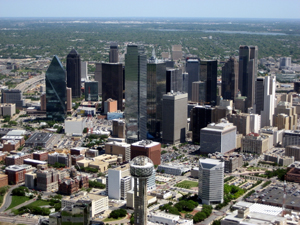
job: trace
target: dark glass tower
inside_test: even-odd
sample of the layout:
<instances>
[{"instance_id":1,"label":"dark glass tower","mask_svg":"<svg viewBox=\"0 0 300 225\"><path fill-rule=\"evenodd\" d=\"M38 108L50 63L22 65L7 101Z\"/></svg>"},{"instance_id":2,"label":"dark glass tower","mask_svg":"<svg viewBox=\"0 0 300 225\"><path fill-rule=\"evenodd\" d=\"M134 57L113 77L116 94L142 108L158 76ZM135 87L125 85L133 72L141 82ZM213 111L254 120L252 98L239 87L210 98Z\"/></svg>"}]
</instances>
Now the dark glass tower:
<instances>
[{"instance_id":1,"label":"dark glass tower","mask_svg":"<svg viewBox=\"0 0 300 225\"><path fill-rule=\"evenodd\" d=\"M258 50L257 46L240 46L239 51L239 73L238 86L242 96L246 96L247 98L247 107L253 107L255 99L255 83L257 76L257 64Z\"/></svg>"},{"instance_id":2,"label":"dark glass tower","mask_svg":"<svg viewBox=\"0 0 300 225\"><path fill-rule=\"evenodd\" d=\"M132 143L139 140L146 139L147 135L147 110L146 106L147 100L147 60L144 51L143 47L135 45L127 45L127 52L125 56L125 109L126 131L126 138L128 143Z\"/></svg>"},{"instance_id":3,"label":"dark glass tower","mask_svg":"<svg viewBox=\"0 0 300 225\"><path fill-rule=\"evenodd\" d=\"M189 58L191 59L187 59L186 64L186 71L188 74L188 100L191 100L192 96L192 83L196 81L199 81L199 74L200 70L199 65L199 59L197 58Z\"/></svg>"},{"instance_id":4,"label":"dark glass tower","mask_svg":"<svg viewBox=\"0 0 300 225\"><path fill-rule=\"evenodd\" d=\"M75 49L72 49L70 53L67 56L66 64L67 76L67 87L73 88L72 89L72 98L80 98L81 96L81 63L80 56Z\"/></svg>"},{"instance_id":5,"label":"dark glass tower","mask_svg":"<svg viewBox=\"0 0 300 225\"><path fill-rule=\"evenodd\" d=\"M160 134L162 130L162 103L163 95L166 94L166 64L161 62L157 62L154 60L149 60L147 67L147 125L148 131L151 136L155 138L160 138Z\"/></svg>"},{"instance_id":6,"label":"dark glass tower","mask_svg":"<svg viewBox=\"0 0 300 225\"><path fill-rule=\"evenodd\" d=\"M116 43L111 43L110 47L109 60L110 63L118 63L119 59L118 58L118 44Z\"/></svg>"},{"instance_id":7,"label":"dark glass tower","mask_svg":"<svg viewBox=\"0 0 300 225\"><path fill-rule=\"evenodd\" d=\"M206 103L211 105L214 106L216 105L217 101L217 61L201 61L200 64L200 80L206 82Z\"/></svg>"},{"instance_id":8,"label":"dark glass tower","mask_svg":"<svg viewBox=\"0 0 300 225\"><path fill-rule=\"evenodd\" d=\"M118 110L122 111L123 109L123 68L122 64L118 63L102 63L102 105L104 105L104 103L107 99L111 98L112 99L117 100L118 108Z\"/></svg>"},{"instance_id":9,"label":"dark glass tower","mask_svg":"<svg viewBox=\"0 0 300 225\"><path fill-rule=\"evenodd\" d=\"M233 99L237 96L238 88L238 64L237 60L233 57L231 57L224 65L222 68L222 89L221 87L222 95L223 99L228 99L235 100Z\"/></svg>"},{"instance_id":10,"label":"dark glass tower","mask_svg":"<svg viewBox=\"0 0 300 225\"><path fill-rule=\"evenodd\" d=\"M45 79L46 81L46 114L48 119L58 121L64 121L66 114L67 109L66 108L67 96L66 91L67 93L66 86L66 72L57 56L54 56L54 57L46 73Z\"/></svg>"},{"instance_id":11,"label":"dark glass tower","mask_svg":"<svg viewBox=\"0 0 300 225\"><path fill-rule=\"evenodd\" d=\"M87 101L91 100L89 101L98 101L98 81L86 81L85 84L85 100Z\"/></svg>"},{"instance_id":12,"label":"dark glass tower","mask_svg":"<svg viewBox=\"0 0 300 225\"><path fill-rule=\"evenodd\" d=\"M175 92L182 92L183 86L182 70L177 68L175 69L171 68L167 68L166 75L166 93L171 92L172 90Z\"/></svg>"}]
</instances>

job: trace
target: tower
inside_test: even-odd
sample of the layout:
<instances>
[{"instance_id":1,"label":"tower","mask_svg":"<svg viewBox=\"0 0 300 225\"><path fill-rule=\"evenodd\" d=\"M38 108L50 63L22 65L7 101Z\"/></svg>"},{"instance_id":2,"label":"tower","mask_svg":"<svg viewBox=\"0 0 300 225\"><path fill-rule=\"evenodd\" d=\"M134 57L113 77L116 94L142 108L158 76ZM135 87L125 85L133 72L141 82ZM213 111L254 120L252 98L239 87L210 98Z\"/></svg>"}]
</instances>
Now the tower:
<instances>
[{"instance_id":1,"label":"tower","mask_svg":"<svg viewBox=\"0 0 300 225\"><path fill-rule=\"evenodd\" d=\"M66 115L67 107L67 100L66 77L66 72L57 56L54 56L45 76L46 86L46 114L48 119L58 121L64 121Z\"/></svg>"},{"instance_id":2,"label":"tower","mask_svg":"<svg viewBox=\"0 0 300 225\"><path fill-rule=\"evenodd\" d=\"M221 87L222 95L223 99L228 99L235 100L233 99L237 96L238 88L238 69L239 69L237 60L233 57L231 57L224 65L222 68L222 89Z\"/></svg>"},{"instance_id":3,"label":"tower","mask_svg":"<svg viewBox=\"0 0 300 225\"><path fill-rule=\"evenodd\" d=\"M206 83L206 103L210 105L215 106L217 102L217 61L215 60L211 60L209 61L201 61L200 64L200 80Z\"/></svg>"},{"instance_id":4,"label":"tower","mask_svg":"<svg viewBox=\"0 0 300 225\"><path fill-rule=\"evenodd\" d=\"M118 58L118 44L116 43L111 43L110 45L109 60L110 63L118 63L119 59Z\"/></svg>"},{"instance_id":5,"label":"tower","mask_svg":"<svg viewBox=\"0 0 300 225\"><path fill-rule=\"evenodd\" d=\"M256 90L255 97L254 112L261 115L261 127L268 126L272 126L273 124L273 117L275 109L275 97L276 81L276 77L274 76L267 76L265 77L260 77L256 79Z\"/></svg>"},{"instance_id":6,"label":"tower","mask_svg":"<svg viewBox=\"0 0 300 225\"><path fill-rule=\"evenodd\" d=\"M130 161L130 173L131 175L134 179L134 224L145 225L147 224L147 182L148 178L152 175L154 166L152 160L145 156L138 156L136 157Z\"/></svg>"},{"instance_id":7,"label":"tower","mask_svg":"<svg viewBox=\"0 0 300 225\"><path fill-rule=\"evenodd\" d=\"M127 52L125 56L125 91L126 89L125 98L125 110L126 132L126 137L128 144L139 140L146 139L147 135L147 110L146 106L147 100L147 79L146 75L147 71L147 63L146 56L144 53L144 49L142 46L132 45L127 45Z\"/></svg>"},{"instance_id":8,"label":"tower","mask_svg":"<svg viewBox=\"0 0 300 225\"><path fill-rule=\"evenodd\" d=\"M159 62L155 60L149 60L147 67L147 124L148 132L152 137L157 138L161 138L162 122L162 108L163 96L166 92L166 64L163 62Z\"/></svg>"},{"instance_id":9,"label":"tower","mask_svg":"<svg viewBox=\"0 0 300 225\"><path fill-rule=\"evenodd\" d=\"M199 65L200 65L198 57L193 59L187 59L186 62L186 71L188 74L188 100L191 100L192 98L192 83L198 81L199 81L199 75L200 69Z\"/></svg>"},{"instance_id":10,"label":"tower","mask_svg":"<svg viewBox=\"0 0 300 225\"><path fill-rule=\"evenodd\" d=\"M74 49L73 48L67 56L66 64L67 76L67 87L72 88L72 97L75 98L80 98L81 96L81 63L80 56L76 50Z\"/></svg>"},{"instance_id":11,"label":"tower","mask_svg":"<svg viewBox=\"0 0 300 225\"><path fill-rule=\"evenodd\" d=\"M239 70L238 87L241 92L241 95L247 97L247 108L253 107L255 99L255 83L257 75L257 66L258 50L257 46L240 46L239 51Z\"/></svg>"}]
</instances>

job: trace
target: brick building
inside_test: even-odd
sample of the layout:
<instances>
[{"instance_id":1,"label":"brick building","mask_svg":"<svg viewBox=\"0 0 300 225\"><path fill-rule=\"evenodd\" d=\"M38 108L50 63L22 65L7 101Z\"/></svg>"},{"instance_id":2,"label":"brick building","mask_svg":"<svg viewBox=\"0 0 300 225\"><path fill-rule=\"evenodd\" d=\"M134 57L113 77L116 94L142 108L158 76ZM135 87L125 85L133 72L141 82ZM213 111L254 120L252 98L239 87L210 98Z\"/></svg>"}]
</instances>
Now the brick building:
<instances>
[{"instance_id":1,"label":"brick building","mask_svg":"<svg viewBox=\"0 0 300 225\"><path fill-rule=\"evenodd\" d=\"M300 161L295 161L295 162L288 166L288 171L286 175L285 176L285 180L289 182L293 182L300 183Z\"/></svg>"},{"instance_id":2,"label":"brick building","mask_svg":"<svg viewBox=\"0 0 300 225\"><path fill-rule=\"evenodd\" d=\"M17 184L25 181L25 173L28 172L32 171L33 169L31 165L26 165L22 164L24 165L14 165L8 166L5 168L5 172L8 176L8 183L11 184Z\"/></svg>"},{"instance_id":3,"label":"brick building","mask_svg":"<svg viewBox=\"0 0 300 225\"><path fill-rule=\"evenodd\" d=\"M53 169L49 169L47 170L39 170L36 172L37 176L37 189L43 191L50 191L58 188L58 171L57 171Z\"/></svg>"},{"instance_id":4,"label":"brick building","mask_svg":"<svg viewBox=\"0 0 300 225\"><path fill-rule=\"evenodd\" d=\"M161 145L159 142L155 142L148 140L143 140L131 144L131 159L132 159L137 156L143 155L148 157L153 161L154 165L160 165L161 163Z\"/></svg>"},{"instance_id":5,"label":"brick building","mask_svg":"<svg viewBox=\"0 0 300 225\"><path fill-rule=\"evenodd\" d=\"M1 143L5 143L3 142L11 140L18 141L20 143L20 147L21 146L25 144L25 140L23 136L18 136L6 135L1 138Z\"/></svg>"},{"instance_id":6,"label":"brick building","mask_svg":"<svg viewBox=\"0 0 300 225\"><path fill-rule=\"evenodd\" d=\"M48 160L48 152L38 151L34 152L33 153L33 159L38 160L44 161Z\"/></svg>"},{"instance_id":7,"label":"brick building","mask_svg":"<svg viewBox=\"0 0 300 225\"><path fill-rule=\"evenodd\" d=\"M5 160L5 164L6 166L15 165L22 165L25 158L26 159L33 159L33 154L29 154L19 153L16 155L11 155L6 157Z\"/></svg>"},{"instance_id":8,"label":"brick building","mask_svg":"<svg viewBox=\"0 0 300 225\"><path fill-rule=\"evenodd\" d=\"M66 195L70 195L78 191L82 188L88 188L89 186L89 181L88 177L81 176L77 176L72 179L72 178L67 179L63 180L65 181L59 182L59 193L62 194Z\"/></svg>"},{"instance_id":9,"label":"brick building","mask_svg":"<svg viewBox=\"0 0 300 225\"><path fill-rule=\"evenodd\" d=\"M84 155L85 153L88 149L89 148L83 147L74 147L73 149L72 147L70 151L71 155Z\"/></svg>"},{"instance_id":10,"label":"brick building","mask_svg":"<svg viewBox=\"0 0 300 225\"><path fill-rule=\"evenodd\" d=\"M4 141L2 145L2 149L0 146L0 150L4 152L10 152L16 150L20 147L20 142L16 140L6 140L8 141Z\"/></svg>"},{"instance_id":11,"label":"brick building","mask_svg":"<svg viewBox=\"0 0 300 225\"><path fill-rule=\"evenodd\" d=\"M76 165L78 161L83 160L85 158L84 155L72 155L71 157L72 165Z\"/></svg>"}]
</instances>

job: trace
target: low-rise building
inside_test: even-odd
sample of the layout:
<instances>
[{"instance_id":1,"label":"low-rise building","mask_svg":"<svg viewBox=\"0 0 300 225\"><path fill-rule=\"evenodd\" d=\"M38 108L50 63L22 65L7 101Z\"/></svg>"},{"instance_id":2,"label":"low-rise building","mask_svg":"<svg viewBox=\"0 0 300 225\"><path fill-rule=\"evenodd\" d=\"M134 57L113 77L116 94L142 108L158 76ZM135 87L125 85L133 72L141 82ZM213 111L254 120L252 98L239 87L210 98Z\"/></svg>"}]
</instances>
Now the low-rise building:
<instances>
[{"instance_id":1,"label":"low-rise building","mask_svg":"<svg viewBox=\"0 0 300 225\"><path fill-rule=\"evenodd\" d=\"M148 220L147 224L150 225L161 224L176 225L180 224L181 225L193 225L193 220L191 219L184 219L178 215L171 214L163 212L154 212L156 213L151 212L148 216Z\"/></svg>"},{"instance_id":2,"label":"low-rise building","mask_svg":"<svg viewBox=\"0 0 300 225\"><path fill-rule=\"evenodd\" d=\"M50 146L52 142L55 138L55 134L50 133L46 133L38 132L33 134L26 140L25 145L27 147L39 147L46 148L50 147Z\"/></svg>"},{"instance_id":3,"label":"low-rise building","mask_svg":"<svg viewBox=\"0 0 300 225\"><path fill-rule=\"evenodd\" d=\"M33 158L33 154L25 154L21 152L15 155L11 155L6 157L5 160L5 164L6 166L13 165L20 165L24 164L24 159L31 159Z\"/></svg>"},{"instance_id":4,"label":"low-rise building","mask_svg":"<svg viewBox=\"0 0 300 225\"><path fill-rule=\"evenodd\" d=\"M131 159L135 158L137 156L143 155L148 157L153 161L154 165L160 165L161 161L161 145L159 142L155 142L150 140L143 140L131 144Z\"/></svg>"},{"instance_id":5,"label":"low-rise building","mask_svg":"<svg viewBox=\"0 0 300 225\"><path fill-rule=\"evenodd\" d=\"M67 196L62 199L62 208L66 207L70 207L74 206L77 202L84 203L86 202L91 204L91 217L94 217L95 215L100 213L108 209L109 205L108 204L108 196L104 196L97 194L93 194L93 190L92 189L90 193L85 192L81 192L79 193L75 196Z\"/></svg>"},{"instance_id":6,"label":"low-rise building","mask_svg":"<svg viewBox=\"0 0 300 225\"><path fill-rule=\"evenodd\" d=\"M285 147L291 145L300 145L300 130L285 130L283 134L283 147Z\"/></svg>"},{"instance_id":7,"label":"low-rise building","mask_svg":"<svg viewBox=\"0 0 300 225\"><path fill-rule=\"evenodd\" d=\"M33 169L31 165L27 165L23 164L21 165L14 165L8 166L5 168L5 172L8 176L8 183L11 184L16 184L21 183L25 181L25 173L28 172L32 171Z\"/></svg>"},{"instance_id":8,"label":"low-rise building","mask_svg":"<svg viewBox=\"0 0 300 225\"><path fill-rule=\"evenodd\" d=\"M12 117L16 112L16 104L12 103L3 103L5 104L0 104L0 115L3 116L8 116Z\"/></svg>"},{"instance_id":9,"label":"low-rise building","mask_svg":"<svg viewBox=\"0 0 300 225\"><path fill-rule=\"evenodd\" d=\"M123 161L129 162L131 158L131 145L123 142L117 142L113 141L115 142L107 142L105 145L105 153L107 154L118 155L122 155Z\"/></svg>"},{"instance_id":10,"label":"low-rise building","mask_svg":"<svg viewBox=\"0 0 300 225\"><path fill-rule=\"evenodd\" d=\"M85 159L84 155L72 155L71 157L72 165L77 165L77 162Z\"/></svg>"},{"instance_id":11,"label":"low-rise building","mask_svg":"<svg viewBox=\"0 0 300 225\"><path fill-rule=\"evenodd\" d=\"M168 199L172 197L173 196L171 192L167 190L154 190L156 191L151 191L150 195L151 193L151 195L156 197L158 199Z\"/></svg>"},{"instance_id":12,"label":"low-rise building","mask_svg":"<svg viewBox=\"0 0 300 225\"><path fill-rule=\"evenodd\" d=\"M287 156L281 156L277 154L265 154L264 156L264 160L267 161L273 162L279 165L280 166L287 166L293 163L294 162L294 158L292 155L291 157Z\"/></svg>"},{"instance_id":13,"label":"low-rise building","mask_svg":"<svg viewBox=\"0 0 300 225\"><path fill-rule=\"evenodd\" d=\"M289 165L288 167L288 171L286 175L285 174L285 179L286 181L300 183L300 161L295 161L295 162Z\"/></svg>"},{"instance_id":14,"label":"low-rise building","mask_svg":"<svg viewBox=\"0 0 300 225\"><path fill-rule=\"evenodd\" d=\"M158 166L157 171L158 172L169 174L177 176L181 176L182 174L187 172L191 170L191 166L187 166L179 164L163 164Z\"/></svg>"},{"instance_id":15,"label":"low-rise building","mask_svg":"<svg viewBox=\"0 0 300 225\"><path fill-rule=\"evenodd\" d=\"M10 152L16 150L20 147L20 142L16 140L9 140L4 142L2 143L4 144L0 145L0 151L5 152Z\"/></svg>"},{"instance_id":16,"label":"low-rise building","mask_svg":"<svg viewBox=\"0 0 300 225\"><path fill-rule=\"evenodd\" d=\"M34 153L33 151L33 159L38 160L44 161L48 160L48 152L39 151L35 151Z\"/></svg>"},{"instance_id":17,"label":"low-rise building","mask_svg":"<svg viewBox=\"0 0 300 225\"><path fill-rule=\"evenodd\" d=\"M83 131L86 126L87 118L79 116L77 117L69 117L65 119L65 133L68 135L76 134L77 135L82 135L83 133Z\"/></svg>"},{"instance_id":18,"label":"low-rise building","mask_svg":"<svg viewBox=\"0 0 300 225\"><path fill-rule=\"evenodd\" d=\"M89 180L87 176L76 176L72 178L67 178L57 184L59 185L58 190L59 194L70 195L78 191L82 188L88 188L89 186Z\"/></svg>"},{"instance_id":19,"label":"low-rise building","mask_svg":"<svg viewBox=\"0 0 300 225\"><path fill-rule=\"evenodd\" d=\"M300 146L296 145L288 145L290 146L286 146L285 149L285 155L288 156L293 156L295 161L300 161Z\"/></svg>"},{"instance_id":20,"label":"low-rise building","mask_svg":"<svg viewBox=\"0 0 300 225\"><path fill-rule=\"evenodd\" d=\"M21 135L15 136L10 135L6 135L1 138L1 143L3 143L10 140L17 141L20 143L20 147L21 146L25 144L25 141L24 136L19 136Z\"/></svg>"},{"instance_id":21,"label":"low-rise building","mask_svg":"<svg viewBox=\"0 0 300 225\"><path fill-rule=\"evenodd\" d=\"M24 164L30 165L34 167L36 167L41 164L42 165L47 165L47 162L39 160L31 159L24 159Z\"/></svg>"},{"instance_id":22,"label":"low-rise building","mask_svg":"<svg viewBox=\"0 0 300 225\"><path fill-rule=\"evenodd\" d=\"M266 126L262 128L261 127L260 133L263 134L269 134L273 135L273 145L275 146L280 143L282 143L284 130L279 130L278 127L274 127Z\"/></svg>"},{"instance_id":23,"label":"low-rise building","mask_svg":"<svg viewBox=\"0 0 300 225\"><path fill-rule=\"evenodd\" d=\"M59 153L55 152L51 154L48 154L48 164L53 165L56 163L65 164L67 168L71 166L72 159L71 161L71 155L69 154Z\"/></svg>"},{"instance_id":24,"label":"low-rise building","mask_svg":"<svg viewBox=\"0 0 300 225\"><path fill-rule=\"evenodd\" d=\"M85 152L89 149L85 147L74 147L70 149L71 156L72 155L85 155Z\"/></svg>"},{"instance_id":25,"label":"low-rise building","mask_svg":"<svg viewBox=\"0 0 300 225\"><path fill-rule=\"evenodd\" d=\"M94 149L89 149L85 152L85 156L89 158L93 158L99 156L99 151Z\"/></svg>"}]
</instances>

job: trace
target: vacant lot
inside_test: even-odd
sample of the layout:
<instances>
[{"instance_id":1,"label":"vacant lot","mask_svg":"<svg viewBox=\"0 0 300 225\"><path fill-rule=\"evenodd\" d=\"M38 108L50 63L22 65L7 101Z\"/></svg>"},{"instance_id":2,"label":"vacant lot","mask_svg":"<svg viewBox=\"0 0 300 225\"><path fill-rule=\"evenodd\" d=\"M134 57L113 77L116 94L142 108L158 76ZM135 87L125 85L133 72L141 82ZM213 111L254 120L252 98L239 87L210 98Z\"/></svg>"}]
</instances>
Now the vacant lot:
<instances>
[{"instance_id":1,"label":"vacant lot","mask_svg":"<svg viewBox=\"0 0 300 225\"><path fill-rule=\"evenodd\" d=\"M177 187L188 189L190 189L194 187L198 187L198 182L185 180L175 185Z\"/></svg>"}]
</instances>

